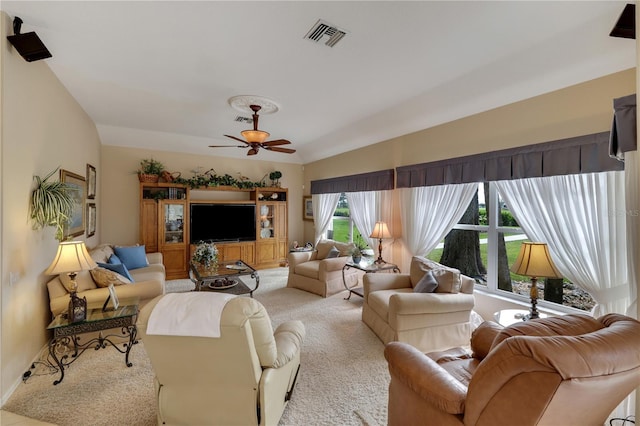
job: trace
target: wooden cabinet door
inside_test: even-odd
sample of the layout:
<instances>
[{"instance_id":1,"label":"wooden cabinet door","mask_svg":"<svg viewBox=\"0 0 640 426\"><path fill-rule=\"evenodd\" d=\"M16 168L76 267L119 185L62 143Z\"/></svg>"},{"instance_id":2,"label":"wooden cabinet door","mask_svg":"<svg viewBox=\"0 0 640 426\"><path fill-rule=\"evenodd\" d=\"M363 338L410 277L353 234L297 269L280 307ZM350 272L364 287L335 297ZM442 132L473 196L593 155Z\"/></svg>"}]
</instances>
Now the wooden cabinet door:
<instances>
[{"instance_id":1,"label":"wooden cabinet door","mask_svg":"<svg viewBox=\"0 0 640 426\"><path fill-rule=\"evenodd\" d=\"M159 250L158 245L158 202L154 200L144 199L141 203L140 225L141 243L145 245L145 250L149 253L156 252Z\"/></svg>"}]
</instances>

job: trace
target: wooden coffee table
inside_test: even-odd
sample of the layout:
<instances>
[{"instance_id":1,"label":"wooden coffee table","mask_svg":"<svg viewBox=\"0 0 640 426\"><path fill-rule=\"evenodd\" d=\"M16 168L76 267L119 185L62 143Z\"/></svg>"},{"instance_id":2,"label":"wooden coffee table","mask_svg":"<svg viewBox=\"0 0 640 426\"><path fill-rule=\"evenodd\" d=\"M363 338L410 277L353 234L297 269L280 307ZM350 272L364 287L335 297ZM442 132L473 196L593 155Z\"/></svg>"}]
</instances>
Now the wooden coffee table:
<instances>
[{"instance_id":1,"label":"wooden coffee table","mask_svg":"<svg viewBox=\"0 0 640 426\"><path fill-rule=\"evenodd\" d=\"M259 288L259 276L257 271L251 266L240 260L234 261L219 262L217 269L213 270L208 270L203 268L197 263L191 262L189 275L191 280L195 283L195 287L194 291L212 291L228 293L238 295L249 294L251 298L254 292ZM247 276L255 280L255 285L252 289L239 278L243 276Z\"/></svg>"}]
</instances>

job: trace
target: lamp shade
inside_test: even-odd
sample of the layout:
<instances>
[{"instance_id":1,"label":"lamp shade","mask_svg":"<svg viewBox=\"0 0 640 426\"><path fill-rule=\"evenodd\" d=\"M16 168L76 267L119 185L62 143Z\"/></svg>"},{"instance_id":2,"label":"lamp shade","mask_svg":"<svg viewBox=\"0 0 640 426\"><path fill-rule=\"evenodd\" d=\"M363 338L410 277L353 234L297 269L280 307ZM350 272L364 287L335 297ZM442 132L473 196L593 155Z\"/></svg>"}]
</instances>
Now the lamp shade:
<instances>
[{"instance_id":1,"label":"lamp shade","mask_svg":"<svg viewBox=\"0 0 640 426\"><path fill-rule=\"evenodd\" d=\"M375 225L373 230L369 238L383 239L387 239L392 238L386 223L381 221L377 221Z\"/></svg>"},{"instance_id":2,"label":"lamp shade","mask_svg":"<svg viewBox=\"0 0 640 426\"><path fill-rule=\"evenodd\" d=\"M552 260L546 243L534 242L523 242L517 258L510 270L517 274L532 277L557 278L561 278L562 274L558 270Z\"/></svg>"},{"instance_id":3,"label":"lamp shade","mask_svg":"<svg viewBox=\"0 0 640 426\"><path fill-rule=\"evenodd\" d=\"M241 134L247 142L252 143L256 143L254 142L260 143L264 142L270 135L268 132L257 130L245 130L241 132Z\"/></svg>"},{"instance_id":4,"label":"lamp shade","mask_svg":"<svg viewBox=\"0 0 640 426\"><path fill-rule=\"evenodd\" d=\"M98 266L90 256L83 241L66 241L59 244L57 253L54 259L48 268L43 272L47 275L55 275L63 273L76 272L84 270L89 270Z\"/></svg>"}]
</instances>

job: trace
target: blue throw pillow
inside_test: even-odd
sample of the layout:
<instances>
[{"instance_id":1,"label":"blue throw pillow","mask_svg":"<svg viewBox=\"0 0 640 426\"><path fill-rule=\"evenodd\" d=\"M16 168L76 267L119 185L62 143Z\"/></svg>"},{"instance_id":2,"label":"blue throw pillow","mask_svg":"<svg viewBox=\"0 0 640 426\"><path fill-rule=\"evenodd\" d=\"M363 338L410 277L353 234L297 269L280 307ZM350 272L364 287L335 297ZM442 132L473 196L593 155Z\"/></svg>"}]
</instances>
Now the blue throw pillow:
<instances>
[{"instance_id":1,"label":"blue throw pillow","mask_svg":"<svg viewBox=\"0 0 640 426\"><path fill-rule=\"evenodd\" d=\"M132 283L135 282L131 275L130 274L127 268L124 264L114 264L97 262L98 266L112 271L117 273L125 277L131 281Z\"/></svg>"},{"instance_id":2,"label":"blue throw pillow","mask_svg":"<svg viewBox=\"0 0 640 426\"><path fill-rule=\"evenodd\" d=\"M127 268L128 270L132 270L148 266L148 262L147 259L144 245L138 245L140 246L116 247L114 248L115 254Z\"/></svg>"},{"instance_id":3,"label":"blue throw pillow","mask_svg":"<svg viewBox=\"0 0 640 426\"><path fill-rule=\"evenodd\" d=\"M113 254L109 257L108 262L110 264L122 264L122 261L114 254Z\"/></svg>"}]
</instances>

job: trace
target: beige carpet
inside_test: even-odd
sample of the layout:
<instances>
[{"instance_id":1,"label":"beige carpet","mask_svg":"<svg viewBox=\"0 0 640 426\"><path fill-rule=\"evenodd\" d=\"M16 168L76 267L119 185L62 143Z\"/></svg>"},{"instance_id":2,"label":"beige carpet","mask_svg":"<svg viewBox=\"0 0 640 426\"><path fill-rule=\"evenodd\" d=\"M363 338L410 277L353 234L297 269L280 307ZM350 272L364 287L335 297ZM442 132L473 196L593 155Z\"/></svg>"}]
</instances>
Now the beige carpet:
<instances>
[{"instance_id":1,"label":"beige carpet","mask_svg":"<svg viewBox=\"0 0 640 426\"><path fill-rule=\"evenodd\" d=\"M275 326L288 319L301 319L306 326L307 335L301 354L301 370L293 396L282 417L281 425L361 425L376 426L386 424L387 389L389 378L382 344L360 319L362 300L356 296L347 302L342 293L325 299L303 291L285 288L287 268L276 268L260 271L261 284L254 296L264 304ZM67 371L63 382L55 387L52 383L58 376L46 374L33 377L18 387L3 409L21 415L61 425L154 425L156 408L153 392L153 373L144 349L145 344L141 343L132 349L131 361L135 364L129 369L124 364L124 357L112 348L96 351L87 351ZM182 291L190 285L184 280L176 280L168 284L168 290Z\"/></svg>"}]
</instances>

